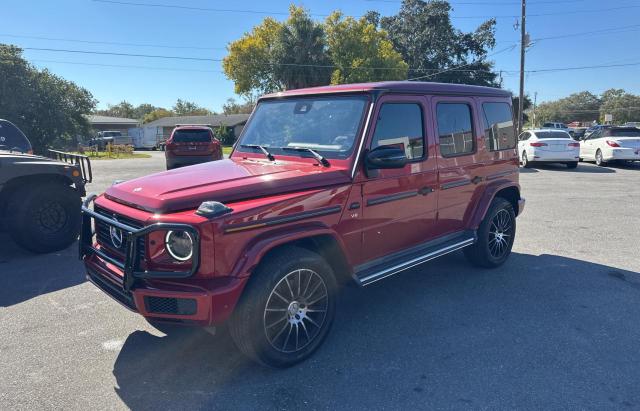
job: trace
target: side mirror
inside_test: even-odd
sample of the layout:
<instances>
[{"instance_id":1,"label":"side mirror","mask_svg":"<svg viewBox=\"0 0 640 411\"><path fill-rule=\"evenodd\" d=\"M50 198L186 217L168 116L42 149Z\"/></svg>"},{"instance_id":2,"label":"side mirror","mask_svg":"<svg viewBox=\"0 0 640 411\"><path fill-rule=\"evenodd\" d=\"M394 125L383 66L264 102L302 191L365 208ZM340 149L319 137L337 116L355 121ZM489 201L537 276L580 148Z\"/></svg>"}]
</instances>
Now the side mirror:
<instances>
[{"instance_id":1,"label":"side mirror","mask_svg":"<svg viewBox=\"0 0 640 411\"><path fill-rule=\"evenodd\" d=\"M407 163L407 159L404 150L396 147L386 146L380 146L368 152L366 156L365 163L367 169L394 169L403 168Z\"/></svg>"}]
</instances>

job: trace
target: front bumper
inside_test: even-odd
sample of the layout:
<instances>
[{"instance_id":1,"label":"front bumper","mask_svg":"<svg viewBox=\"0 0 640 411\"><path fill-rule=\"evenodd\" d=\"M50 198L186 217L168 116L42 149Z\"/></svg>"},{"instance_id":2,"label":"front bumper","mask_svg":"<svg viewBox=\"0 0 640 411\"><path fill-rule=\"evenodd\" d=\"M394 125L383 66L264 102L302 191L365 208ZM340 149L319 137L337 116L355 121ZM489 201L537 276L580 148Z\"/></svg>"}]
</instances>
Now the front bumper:
<instances>
[{"instance_id":1,"label":"front bumper","mask_svg":"<svg viewBox=\"0 0 640 411\"><path fill-rule=\"evenodd\" d=\"M92 194L84 201L81 209L82 221L79 244L79 255L81 260L86 260L86 258L95 255L121 270L123 274L123 286L126 291L130 290L138 279L170 279L191 277L197 272L200 260L200 237L198 231L192 226L188 224L164 223L156 223L140 228L135 228L96 212L89 208L97 196ZM170 231L187 231L193 238L193 250L192 263L189 271L149 271L141 268L145 256L141 254L138 239L145 236L154 231ZM98 220L120 231L125 241L124 262L117 260L94 245L93 239L96 234L93 229L92 220Z\"/></svg>"},{"instance_id":2,"label":"front bumper","mask_svg":"<svg viewBox=\"0 0 640 411\"><path fill-rule=\"evenodd\" d=\"M125 307L150 319L202 326L207 326L222 323L228 318L235 306L248 278L223 277L207 279L192 278L198 269L200 258L200 238L196 229L189 224L177 224L157 223L139 229L121 223L89 209L96 196L91 196L82 204L82 226L80 242L80 257L84 262L88 280ZM190 271L153 271L143 270L144 251L140 250L137 239L155 230L185 230L194 236L194 249L193 262ZM94 233L91 222L96 219L123 231L127 238L124 263L112 257L102 247L93 244Z\"/></svg>"}]
</instances>

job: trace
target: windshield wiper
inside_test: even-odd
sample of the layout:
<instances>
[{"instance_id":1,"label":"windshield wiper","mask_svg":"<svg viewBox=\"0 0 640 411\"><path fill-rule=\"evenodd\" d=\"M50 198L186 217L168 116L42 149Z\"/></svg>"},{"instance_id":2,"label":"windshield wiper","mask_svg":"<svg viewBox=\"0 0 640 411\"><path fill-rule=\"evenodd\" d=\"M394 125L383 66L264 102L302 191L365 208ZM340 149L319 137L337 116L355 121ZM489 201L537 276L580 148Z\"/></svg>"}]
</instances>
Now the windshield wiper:
<instances>
[{"instance_id":1,"label":"windshield wiper","mask_svg":"<svg viewBox=\"0 0 640 411\"><path fill-rule=\"evenodd\" d=\"M329 167L330 165L329 161L324 157L313 149L306 147L283 147L282 150L299 151L306 151L312 154L315 159L323 166L325 167Z\"/></svg>"},{"instance_id":2,"label":"windshield wiper","mask_svg":"<svg viewBox=\"0 0 640 411\"><path fill-rule=\"evenodd\" d=\"M262 145L250 144L243 144L239 146L245 148L252 148L261 150L270 161L275 161L275 157L263 146Z\"/></svg>"}]
</instances>

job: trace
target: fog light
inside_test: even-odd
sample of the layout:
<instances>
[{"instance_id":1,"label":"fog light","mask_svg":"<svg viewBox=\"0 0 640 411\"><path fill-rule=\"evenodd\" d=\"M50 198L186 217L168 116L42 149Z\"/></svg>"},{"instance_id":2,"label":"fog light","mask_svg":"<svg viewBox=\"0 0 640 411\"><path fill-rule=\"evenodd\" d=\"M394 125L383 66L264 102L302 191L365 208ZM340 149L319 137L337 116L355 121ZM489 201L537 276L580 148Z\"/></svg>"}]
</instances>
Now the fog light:
<instances>
[{"instance_id":1,"label":"fog light","mask_svg":"<svg viewBox=\"0 0 640 411\"><path fill-rule=\"evenodd\" d=\"M179 261L186 261L192 258L193 252L193 238L187 231L168 231L165 237L165 245L168 252L173 258Z\"/></svg>"}]
</instances>

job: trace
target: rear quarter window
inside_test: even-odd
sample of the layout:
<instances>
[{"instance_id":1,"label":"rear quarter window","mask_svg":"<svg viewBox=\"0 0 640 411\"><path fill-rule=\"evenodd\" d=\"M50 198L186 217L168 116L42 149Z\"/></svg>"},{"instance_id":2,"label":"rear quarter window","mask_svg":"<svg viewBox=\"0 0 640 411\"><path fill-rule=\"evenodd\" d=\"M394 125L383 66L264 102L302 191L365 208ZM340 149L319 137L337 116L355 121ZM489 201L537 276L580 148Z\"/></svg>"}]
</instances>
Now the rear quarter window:
<instances>
[{"instance_id":1,"label":"rear quarter window","mask_svg":"<svg viewBox=\"0 0 640 411\"><path fill-rule=\"evenodd\" d=\"M489 151L495 151L513 149L516 145L516 138L512 111L510 105L506 103L492 103L482 103L486 139L489 139Z\"/></svg>"}]
</instances>

